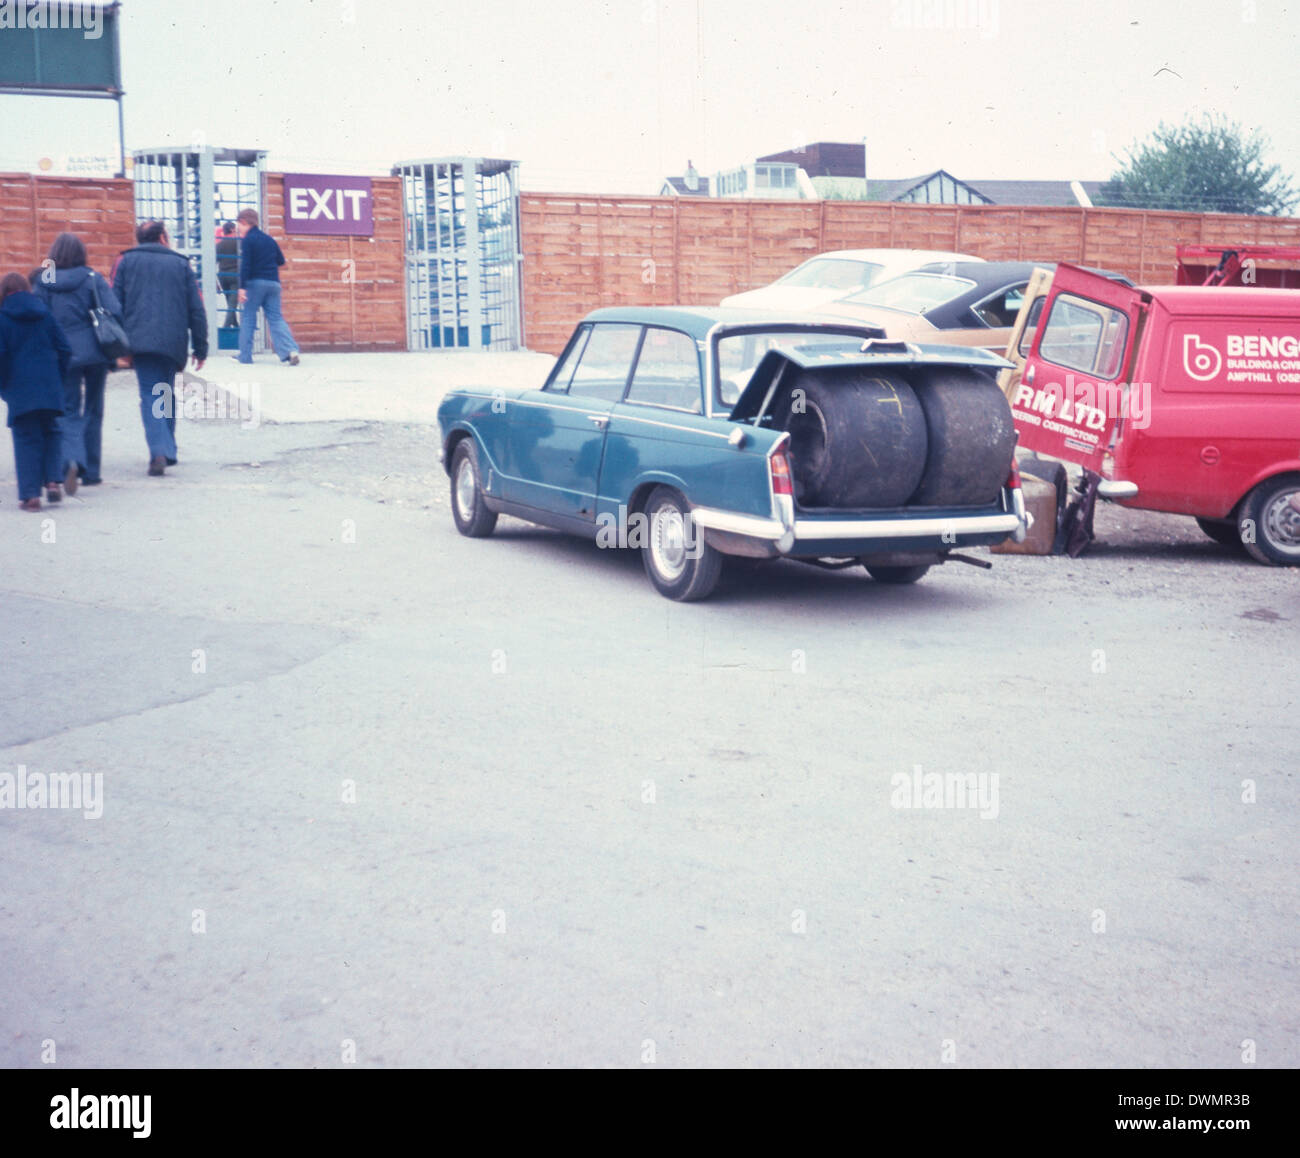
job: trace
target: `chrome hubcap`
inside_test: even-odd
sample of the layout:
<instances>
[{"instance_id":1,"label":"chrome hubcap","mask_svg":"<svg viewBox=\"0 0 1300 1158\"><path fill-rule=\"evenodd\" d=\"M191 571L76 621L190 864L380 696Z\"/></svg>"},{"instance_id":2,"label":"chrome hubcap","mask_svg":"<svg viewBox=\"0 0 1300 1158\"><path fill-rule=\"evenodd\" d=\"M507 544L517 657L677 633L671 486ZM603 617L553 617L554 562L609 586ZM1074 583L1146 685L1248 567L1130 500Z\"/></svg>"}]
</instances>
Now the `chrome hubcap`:
<instances>
[{"instance_id":1,"label":"chrome hubcap","mask_svg":"<svg viewBox=\"0 0 1300 1158\"><path fill-rule=\"evenodd\" d=\"M458 509L463 518L468 519L472 517L475 499L476 485L475 473L472 463L467 459L463 459L458 469L456 477L455 495Z\"/></svg>"},{"instance_id":2,"label":"chrome hubcap","mask_svg":"<svg viewBox=\"0 0 1300 1158\"><path fill-rule=\"evenodd\" d=\"M661 507L652 515L650 550L655 569L664 579L671 582L681 576L686 566L687 552L685 523L682 512L674 507Z\"/></svg>"},{"instance_id":3,"label":"chrome hubcap","mask_svg":"<svg viewBox=\"0 0 1300 1158\"><path fill-rule=\"evenodd\" d=\"M1276 495L1263 513L1263 531L1269 541L1283 552L1300 554L1300 490L1283 492Z\"/></svg>"}]
</instances>

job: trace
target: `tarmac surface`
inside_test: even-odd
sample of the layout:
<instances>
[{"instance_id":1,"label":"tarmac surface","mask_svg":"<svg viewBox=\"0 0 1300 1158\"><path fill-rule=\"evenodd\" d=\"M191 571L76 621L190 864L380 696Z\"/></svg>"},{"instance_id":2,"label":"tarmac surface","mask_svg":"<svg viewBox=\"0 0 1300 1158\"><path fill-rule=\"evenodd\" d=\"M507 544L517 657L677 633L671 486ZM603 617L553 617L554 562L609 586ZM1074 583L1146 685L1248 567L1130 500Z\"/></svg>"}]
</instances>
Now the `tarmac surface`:
<instances>
[{"instance_id":1,"label":"tarmac surface","mask_svg":"<svg viewBox=\"0 0 1300 1158\"><path fill-rule=\"evenodd\" d=\"M431 423L438 396L453 384L539 384L551 360L542 355L304 355L300 367L240 366L252 412L229 411L239 378L223 378L223 414L195 387L179 424L180 466L149 479L130 374L110 380L104 483L39 516L17 512L11 458L1 455L0 778L101 777L90 808L0 808L0 1064L88 1066L647 1066L1294 1067L1300 1064L1297 573L1261 567L1205 539L1190 520L1102 507L1098 543L1082 558L997 557L992 573L949 564L908 589L787 563L730 569L714 600L679 606L651 590L637 557L506 519L486 541L455 533ZM935 799L933 774L979 788Z\"/></svg>"}]
</instances>

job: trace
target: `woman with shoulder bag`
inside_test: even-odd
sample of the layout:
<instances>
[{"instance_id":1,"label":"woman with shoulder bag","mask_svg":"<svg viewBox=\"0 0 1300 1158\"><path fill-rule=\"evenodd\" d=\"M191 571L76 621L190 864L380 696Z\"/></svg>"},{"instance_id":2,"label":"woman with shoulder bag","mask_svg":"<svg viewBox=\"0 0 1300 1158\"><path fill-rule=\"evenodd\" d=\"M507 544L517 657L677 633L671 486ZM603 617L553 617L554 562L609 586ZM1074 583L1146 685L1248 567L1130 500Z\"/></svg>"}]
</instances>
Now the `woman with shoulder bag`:
<instances>
[{"instance_id":1,"label":"woman with shoulder bag","mask_svg":"<svg viewBox=\"0 0 1300 1158\"><path fill-rule=\"evenodd\" d=\"M91 318L92 309L103 309L120 323L123 311L110 284L88 266L85 246L74 233L59 233L50 248L39 278L33 282L33 291L48 307L66 335L71 348L71 358L63 379L64 415L61 420L64 466L64 488L67 494L75 493L79 481L91 486L101 483L101 451L105 382L113 361L101 349Z\"/></svg>"}]
</instances>

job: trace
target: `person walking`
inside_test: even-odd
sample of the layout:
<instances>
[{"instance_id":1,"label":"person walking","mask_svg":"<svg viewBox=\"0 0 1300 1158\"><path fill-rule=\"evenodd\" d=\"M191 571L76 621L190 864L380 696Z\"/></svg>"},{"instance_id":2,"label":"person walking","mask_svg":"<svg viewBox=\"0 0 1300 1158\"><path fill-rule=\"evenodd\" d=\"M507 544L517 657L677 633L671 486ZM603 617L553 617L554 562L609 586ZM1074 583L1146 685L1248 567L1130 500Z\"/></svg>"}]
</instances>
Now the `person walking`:
<instances>
[{"instance_id":1,"label":"person walking","mask_svg":"<svg viewBox=\"0 0 1300 1158\"><path fill-rule=\"evenodd\" d=\"M96 486L101 482L102 432L106 378L111 368L100 347L90 320L90 310L98 304L122 322L122 308L107 281L88 266L85 246L75 234L65 231L55 238L39 276L32 281L32 292L46 305L68 340L72 352L63 379L63 416L61 420L64 488L68 495L75 494L79 483Z\"/></svg>"},{"instance_id":2,"label":"person walking","mask_svg":"<svg viewBox=\"0 0 1300 1158\"><path fill-rule=\"evenodd\" d=\"M219 290L225 298L227 309L222 328L234 328L237 324L236 308L239 285L239 256L240 242L236 235L236 224L227 220L221 227L221 232L217 239L215 249L217 264Z\"/></svg>"},{"instance_id":3,"label":"person walking","mask_svg":"<svg viewBox=\"0 0 1300 1158\"><path fill-rule=\"evenodd\" d=\"M272 344L282 363L295 366L299 364L299 348L281 311L281 289L278 268L286 263L277 241L258 228L259 216L254 209L244 209L236 217L240 240L240 287L238 299L243 308L240 323L239 362L246 364L252 363L252 349L259 309L264 312L271 331Z\"/></svg>"},{"instance_id":4,"label":"person walking","mask_svg":"<svg viewBox=\"0 0 1300 1158\"><path fill-rule=\"evenodd\" d=\"M195 276L186 257L172 249L163 223L149 220L136 229L137 246L122 253L116 268L113 287L121 303L139 389L142 420L150 458L148 473L152 476L163 476L166 466L176 464L174 381L177 374L184 369L188 347L192 342L194 370L201 370L208 354L207 321Z\"/></svg>"},{"instance_id":5,"label":"person walking","mask_svg":"<svg viewBox=\"0 0 1300 1158\"><path fill-rule=\"evenodd\" d=\"M28 280L21 274L11 273L0 279L0 396L6 402L13 443L20 504L24 511L41 511L41 483L45 484L49 503L61 502L60 482L62 451L59 419L63 411L63 378L71 353L67 338L43 302L31 292Z\"/></svg>"}]
</instances>

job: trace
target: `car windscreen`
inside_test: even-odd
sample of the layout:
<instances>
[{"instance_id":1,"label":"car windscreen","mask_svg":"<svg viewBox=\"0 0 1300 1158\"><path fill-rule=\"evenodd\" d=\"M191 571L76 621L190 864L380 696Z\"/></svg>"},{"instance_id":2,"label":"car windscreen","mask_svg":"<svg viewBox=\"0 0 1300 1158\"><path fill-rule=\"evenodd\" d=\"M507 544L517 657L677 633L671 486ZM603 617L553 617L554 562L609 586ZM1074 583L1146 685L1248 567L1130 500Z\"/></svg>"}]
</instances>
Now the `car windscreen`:
<instances>
[{"instance_id":1,"label":"car windscreen","mask_svg":"<svg viewBox=\"0 0 1300 1158\"><path fill-rule=\"evenodd\" d=\"M841 289L847 292L864 288L872 284L873 278L883 269L881 265L863 261L827 258L810 260L783 277L778 282L782 287Z\"/></svg>"},{"instance_id":2,"label":"car windscreen","mask_svg":"<svg viewBox=\"0 0 1300 1158\"><path fill-rule=\"evenodd\" d=\"M887 308L915 314L923 314L954 299L973 288L975 283L967 279L940 274L913 273L903 275L880 283L863 292L845 299L847 303Z\"/></svg>"},{"instance_id":3,"label":"car windscreen","mask_svg":"<svg viewBox=\"0 0 1300 1158\"><path fill-rule=\"evenodd\" d=\"M714 405L727 411L736 403L762 357L771 349L818 345L848 345L855 350L860 348L864 339L862 334L846 333L772 330L768 331L724 334L717 339L717 395Z\"/></svg>"}]
</instances>

